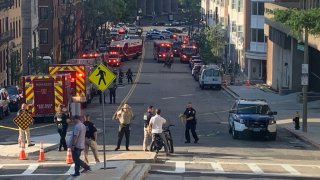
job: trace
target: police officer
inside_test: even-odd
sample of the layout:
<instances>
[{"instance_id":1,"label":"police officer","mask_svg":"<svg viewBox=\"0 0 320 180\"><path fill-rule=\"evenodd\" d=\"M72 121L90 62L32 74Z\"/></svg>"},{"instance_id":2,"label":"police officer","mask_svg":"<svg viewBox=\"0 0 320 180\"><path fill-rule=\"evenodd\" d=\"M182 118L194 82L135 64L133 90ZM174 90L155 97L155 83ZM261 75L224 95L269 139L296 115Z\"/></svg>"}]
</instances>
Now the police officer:
<instances>
[{"instance_id":1,"label":"police officer","mask_svg":"<svg viewBox=\"0 0 320 180\"><path fill-rule=\"evenodd\" d=\"M119 70L119 75L118 73L119 78L118 81L120 82L118 82L121 86L123 84L123 80L124 74L120 68Z\"/></svg>"},{"instance_id":2,"label":"police officer","mask_svg":"<svg viewBox=\"0 0 320 180\"><path fill-rule=\"evenodd\" d=\"M100 90L98 90L99 98L99 103L102 104L102 98L104 101L104 103L106 103L105 98L105 93Z\"/></svg>"},{"instance_id":3,"label":"police officer","mask_svg":"<svg viewBox=\"0 0 320 180\"><path fill-rule=\"evenodd\" d=\"M186 123L185 136L186 140L185 143L190 143L190 136L189 131L191 130L192 135L194 139L194 143L198 143L199 139L195 131L196 129L196 112L194 108L193 109L192 104L190 101L187 105L187 107L184 113L184 115L186 118Z\"/></svg>"},{"instance_id":4,"label":"police officer","mask_svg":"<svg viewBox=\"0 0 320 180\"><path fill-rule=\"evenodd\" d=\"M151 137L151 132L149 128L149 124L151 117L153 117L154 113L153 115L153 107L151 104L148 108L146 113L144 113L144 118L143 116L144 122L144 132L143 149L144 151L148 151L147 147L147 143L148 139L152 138Z\"/></svg>"},{"instance_id":5,"label":"police officer","mask_svg":"<svg viewBox=\"0 0 320 180\"><path fill-rule=\"evenodd\" d=\"M114 82L109 86L109 95L110 99L109 104L113 104L111 103L115 104L116 92L117 87L116 80L112 81Z\"/></svg>"}]
</instances>

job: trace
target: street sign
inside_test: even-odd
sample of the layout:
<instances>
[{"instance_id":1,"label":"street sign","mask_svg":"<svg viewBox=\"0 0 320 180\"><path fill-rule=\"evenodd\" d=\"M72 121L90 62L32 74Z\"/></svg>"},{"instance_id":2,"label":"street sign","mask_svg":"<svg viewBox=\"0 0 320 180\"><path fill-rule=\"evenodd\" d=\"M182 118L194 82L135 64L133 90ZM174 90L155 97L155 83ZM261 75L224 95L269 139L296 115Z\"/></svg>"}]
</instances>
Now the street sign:
<instances>
[{"instance_id":1,"label":"street sign","mask_svg":"<svg viewBox=\"0 0 320 180\"><path fill-rule=\"evenodd\" d=\"M31 115L27 112L23 112L21 113L13 120L16 125L23 130L25 130L33 123L33 119Z\"/></svg>"},{"instance_id":2,"label":"street sign","mask_svg":"<svg viewBox=\"0 0 320 180\"><path fill-rule=\"evenodd\" d=\"M308 74L308 68L309 70L308 65L308 64L302 64L302 74Z\"/></svg>"},{"instance_id":3,"label":"street sign","mask_svg":"<svg viewBox=\"0 0 320 180\"><path fill-rule=\"evenodd\" d=\"M301 77L301 85L306 86L308 85L308 75L306 74L302 74Z\"/></svg>"},{"instance_id":4,"label":"street sign","mask_svg":"<svg viewBox=\"0 0 320 180\"><path fill-rule=\"evenodd\" d=\"M108 88L109 85L113 82L116 77L116 75L105 66L103 64L99 64L97 68L95 68L93 72L89 75L89 79L99 90L104 91Z\"/></svg>"}]
</instances>

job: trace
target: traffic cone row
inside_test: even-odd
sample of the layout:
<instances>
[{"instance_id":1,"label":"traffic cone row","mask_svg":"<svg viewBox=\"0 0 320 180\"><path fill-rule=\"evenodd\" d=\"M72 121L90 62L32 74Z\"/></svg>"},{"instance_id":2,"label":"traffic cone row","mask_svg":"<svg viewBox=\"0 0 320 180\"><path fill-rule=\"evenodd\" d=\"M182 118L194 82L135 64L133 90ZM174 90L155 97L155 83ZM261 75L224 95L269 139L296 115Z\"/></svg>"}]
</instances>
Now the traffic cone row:
<instances>
[{"instance_id":1,"label":"traffic cone row","mask_svg":"<svg viewBox=\"0 0 320 180\"><path fill-rule=\"evenodd\" d=\"M39 155L38 162L41 162L45 161L45 157L44 152L43 144L44 143L40 142L40 151Z\"/></svg>"},{"instance_id":2,"label":"traffic cone row","mask_svg":"<svg viewBox=\"0 0 320 180\"><path fill-rule=\"evenodd\" d=\"M26 154L25 151L25 142L23 141L20 142L21 149L19 154L19 158L17 159L22 160L27 160Z\"/></svg>"},{"instance_id":3,"label":"traffic cone row","mask_svg":"<svg viewBox=\"0 0 320 180\"><path fill-rule=\"evenodd\" d=\"M26 157L25 148L25 142L23 141L20 142L21 149L19 154L19 158L17 159L22 160L27 160L28 158ZM38 162L44 162L45 160L45 155L44 151L43 144L44 143L40 142L40 150L39 155ZM73 164L73 162L71 148L68 148L67 153L66 160L64 161L68 164Z\"/></svg>"},{"instance_id":4,"label":"traffic cone row","mask_svg":"<svg viewBox=\"0 0 320 180\"><path fill-rule=\"evenodd\" d=\"M68 148L67 152L66 161L64 161L68 164L72 164L73 162L71 148Z\"/></svg>"}]
</instances>

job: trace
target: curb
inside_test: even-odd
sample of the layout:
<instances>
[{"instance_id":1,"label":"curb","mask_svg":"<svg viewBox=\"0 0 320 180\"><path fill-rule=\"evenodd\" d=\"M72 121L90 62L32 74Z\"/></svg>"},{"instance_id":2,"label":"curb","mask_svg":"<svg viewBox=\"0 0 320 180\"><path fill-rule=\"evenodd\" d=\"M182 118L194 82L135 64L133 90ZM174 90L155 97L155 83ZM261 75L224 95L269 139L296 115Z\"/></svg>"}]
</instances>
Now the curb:
<instances>
[{"instance_id":1,"label":"curb","mask_svg":"<svg viewBox=\"0 0 320 180\"><path fill-rule=\"evenodd\" d=\"M287 130L293 135L299 139L305 142L309 143L314 146L318 149L320 149L320 144L319 144L316 142L308 138L301 133L294 130L286 127L281 127Z\"/></svg>"},{"instance_id":2,"label":"curb","mask_svg":"<svg viewBox=\"0 0 320 180\"><path fill-rule=\"evenodd\" d=\"M239 99L240 97L240 96L229 88L227 87L229 86L222 86L223 89L231 96L235 99Z\"/></svg>"}]
</instances>

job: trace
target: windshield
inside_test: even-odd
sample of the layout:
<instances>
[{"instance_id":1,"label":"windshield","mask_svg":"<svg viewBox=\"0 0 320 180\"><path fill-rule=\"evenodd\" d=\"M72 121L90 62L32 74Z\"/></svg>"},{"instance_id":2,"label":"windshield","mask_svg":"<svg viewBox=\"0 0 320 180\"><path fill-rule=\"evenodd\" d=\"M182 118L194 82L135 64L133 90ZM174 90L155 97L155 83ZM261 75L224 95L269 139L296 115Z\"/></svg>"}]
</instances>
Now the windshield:
<instances>
[{"instance_id":1,"label":"windshield","mask_svg":"<svg viewBox=\"0 0 320 180\"><path fill-rule=\"evenodd\" d=\"M159 46L159 52L168 52L172 49L171 48L170 46Z\"/></svg>"},{"instance_id":2,"label":"windshield","mask_svg":"<svg viewBox=\"0 0 320 180\"><path fill-rule=\"evenodd\" d=\"M18 93L18 91L16 87L8 87L7 89L8 93L10 96L15 95L19 94Z\"/></svg>"},{"instance_id":3,"label":"windshield","mask_svg":"<svg viewBox=\"0 0 320 180\"><path fill-rule=\"evenodd\" d=\"M270 110L268 105L264 105L248 104L238 104L238 108L237 113L240 114L260 114L267 115Z\"/></svg>"},{"instance_id":4,"label":"windshield","mask_svg":"<svg viewBox=\"0 0 320 180\"><path fill-rule=\"evenodd\" d=\"M188 54L190 55L195 53L195 49L193 48L183 48L182 51L183 53Z\"/></svg>"},{"instance_id":5,"label":"windshield","mask_svg":"<svg viewBox=\"0 0 320 180\"><path fill-rule=\"evenodd\" d=\"M211 77L216 76L216 77L220 75L220 71L215 69L207 69L207 71L206 69L204 73L206 77Z\"/></svg>"}]
</instances>

